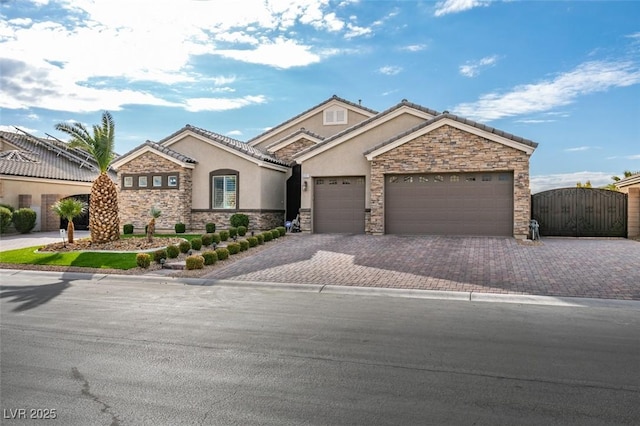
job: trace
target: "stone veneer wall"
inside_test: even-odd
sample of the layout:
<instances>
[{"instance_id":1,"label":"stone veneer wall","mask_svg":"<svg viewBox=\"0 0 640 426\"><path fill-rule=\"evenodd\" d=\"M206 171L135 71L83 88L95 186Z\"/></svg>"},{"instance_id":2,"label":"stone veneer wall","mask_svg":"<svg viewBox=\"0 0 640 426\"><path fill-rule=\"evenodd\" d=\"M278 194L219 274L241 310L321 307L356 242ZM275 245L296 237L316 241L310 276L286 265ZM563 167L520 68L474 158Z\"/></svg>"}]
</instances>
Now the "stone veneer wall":
<instances>
[{"instance_id":1,"label":"stone veneer wall","mask_svg":"<svg viewBox=\"0 0 640 426\"><path fill-rule=\"evenodd\" d=\"M627 206L628 210L627 223L627 234L628 238L635 238L640 237L640 188L629 188L628 193Z\"/></svg>"},{"instance_id":2,"label":"stone veneer wall","mask_svg":"<svg viewBox=\"0 0 640 426\"><path fill-rule=\"evenodd\" d=\"M302 232L310 233L311 231L311 209L309 208L302 208L299 210L300 218L300 227Z\"/></svg>"},{"instance_id":3,"label":"stone veneer wall","mask_svg":"<svg viewBox=\"0 0 640 426\"><path fill-rule=\"evenodd\" d=\"M176 223L180 222L185 224L187 229L191 229L192 183L192 169L182 167L176 163L153 153L146 153L119 167L118 173L119 203L120 217L120 229L125 224L129 223L134 225L135 232L143 231L151 218L149 214L151 208L156 206L162 213L156 221L156 227L157 231L168 230L173 230ZM145 173L175 173L179 175L178 189L125 189L121 187L123 174L143 174Z\"/></svg>"},{"instance_id":4,"label":"stone veneer wall","mask_svg":"<svg viewBox=\"0 0 640 426\"><path fill-rule=\"evenodd\" d=\"M314 142L306 139L301 139L288 145L275 152L274 155L279 159L285 161L292 161L292 157L299 152L309 147L314 145Z\"/></svg>"},{"instance_id":5,"label":"stone veneer wall","mask_svg":"<svg viewBox=\"0 0 640 426\"><path fill-rule=\"evenodd\" d=\"M40 229L42 231L55 231L59 230L60 226L60 216L59 216L51 210L51 206L57 202L62 196L58 194L41 194L41 206Z\"/></svg>"},{"instance_id":6,"label":"stone veneer wall","mask_svg":"<svg viewBox=\"0 0 640 426\"><path fill-rule=\"evenodd\" d=\"M214 223L216 226L216 230L227 229L230 227L230 218L233 214L238 213L246 214L249 218L249 227L248 231L259 231L270 230L280 226L284 226L285 211L281 210L241 210L225 212L205 210L192 210L191 229L195 232L205 232L206 227L206 223Z\"/></svg>"},{"instance_id":7,"label":"stone veneer wall","mask_svg":"<svg viewBox=\"0 0 640 426\"><path fill-rule=\"evenodd\" d=\"M461 130L451 126L445 125L425 135L421 136L375 158L371 161L371 205L370 222L367 228L367 233L384 234L384 174L389 173L419 173L497 171L514 171L514 222L513 235L518 238L527 238L530 215L529 155L521 151Z\"/></svg>"}]
</instances>

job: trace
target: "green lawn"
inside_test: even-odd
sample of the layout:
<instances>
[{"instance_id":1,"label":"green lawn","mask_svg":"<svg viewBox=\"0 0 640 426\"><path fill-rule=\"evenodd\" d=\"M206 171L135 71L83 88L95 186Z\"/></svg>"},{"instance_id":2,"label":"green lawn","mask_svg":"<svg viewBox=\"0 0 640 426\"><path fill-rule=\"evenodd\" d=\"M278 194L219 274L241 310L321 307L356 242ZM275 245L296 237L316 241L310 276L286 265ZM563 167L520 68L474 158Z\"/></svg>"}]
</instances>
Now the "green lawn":
<instances>
[{"instance_id":1,"label":"green lawn","mask_svg":"<svg viewBox=\"0 0 640 426\"><path fill-rule=\"evenodd\" d=\"M117 269L126 270L136 267L136 253L82 252L35 252L40 246L31 247L0 252L0 263L17 264L71 266L106 269ZM180 237L189 240L202 236L199 234L159 234L155 237ZM144 235L122 235L123 238L142 238Z\"/></svg>"}]
</instances>

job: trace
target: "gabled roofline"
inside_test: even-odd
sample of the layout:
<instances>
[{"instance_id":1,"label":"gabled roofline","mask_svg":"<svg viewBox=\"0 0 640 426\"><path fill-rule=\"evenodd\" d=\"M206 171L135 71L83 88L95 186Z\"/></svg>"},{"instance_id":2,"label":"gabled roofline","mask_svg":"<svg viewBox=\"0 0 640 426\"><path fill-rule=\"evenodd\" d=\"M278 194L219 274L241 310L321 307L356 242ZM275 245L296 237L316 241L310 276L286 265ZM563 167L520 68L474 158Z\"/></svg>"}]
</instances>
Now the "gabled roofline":
<instances>
[{"instance_id":1,"label":"gabled roofline","mask_svg":"<svg viewBox=\"0 0 640 426\"><path fill-rule=\"evenodd\" d=\"M538 145L534 142L467 119L461 118L455 115L446 112L430 120L396 136L364 152L365 157L370 161L374 158L416 138L426 134L443 126L448 125L507 146L517 149L531 155Z\"/></svg>"},{"instance_id":2,"label":"gabled roofline","mask_svg":"<svg viewBox=\"0 0 640 426\"><path fill-rule=\"evenodd\" d=\"M289 170L288 164L269 155L254 147L250 147L245 143L222 135L189 125L185 127L159 142L163 147L167 147L181 140L186 136L191 136L208 144L213 145L246 160L254 163L259 166L285 172Z\"/></svg>"},{"instance_id":3,"label":"gabled roofline","mask_svg":"<svg viewBox=\"0 0 640 426\"><path fill-rule=\"evenodd\" d=\"M629 186L631 185L640 183L640 173L638 173L622 179L614 183L614 185L618 188Z\"/></svg>"},{"instance_id":4,"label":"gabled roofline","mask_svg":"<svg viewBox=\"0 0 640 426\"><path fill-rule=\"evenodd\" d=\"M289 145L302 139L308 140L316 144L318 144L322 142L324 138L321 136L302 128L297 131L273 143L266 147L267 152L274 153L283 148Z\"/></svg>"},{"instance_id":5,"label":"gabled roofline","mask_svg":"<svg viewBox=\"0 0 640 426\"><path fill-rule=\"evenodd\" d=\"M438 115L437 111L410 102L405 99L399 103L384 111L336 134L326 139L320 143L297 153L292 157L298 162L307 160L348 140L356 136L406 113L428 120Z\"/></svg>"},{"instance_id":6,"label":"gabled roofline","mask_svg":"<svg viewBox=\"0 0 640 426\"><path fill-rule=\"evenodd\" d=\"M127 153L121 156L111 163L111 167L117 170L121 166L146 153L151 152L183 167L188 168L194 168L197 161L175 151L151 141L145 141L145 142Z\"/></svg>"},{"instance_id":7,"label":"gabled roofline","mask_svg":"<svg viewBox=\"0 0 640 426\"><path fill-rule=\"evenodd\" d=\"M292 126L304 120L317 113L318 110L332 103L341 103L362 114L370 117L378 113L377 111L352 102L334 95L332 97L314 106L278 125L254 137L247 142L250 146L254 146L267 139L269 135L282 129L288 126Z\"/></svg>"}]
</instances>

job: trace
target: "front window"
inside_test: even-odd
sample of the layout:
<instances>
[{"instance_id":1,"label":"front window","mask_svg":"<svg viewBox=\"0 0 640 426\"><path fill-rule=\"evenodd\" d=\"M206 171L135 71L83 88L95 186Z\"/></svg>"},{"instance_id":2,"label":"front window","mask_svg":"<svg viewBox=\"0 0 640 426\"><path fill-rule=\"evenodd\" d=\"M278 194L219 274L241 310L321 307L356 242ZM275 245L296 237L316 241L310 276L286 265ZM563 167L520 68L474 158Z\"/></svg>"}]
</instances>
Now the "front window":
<instances>
[{"instance_id":1,"label":"front window","mask_svg":"<svg viewBox=\"0 0 640 426\"><path fill-rule=\"evenodd\" d=\"M220 175L212 177L212 184L213 192L212 197L213 203L213 209L236 209L237 205L237 175Z\"/></svg>"}]
</instances>

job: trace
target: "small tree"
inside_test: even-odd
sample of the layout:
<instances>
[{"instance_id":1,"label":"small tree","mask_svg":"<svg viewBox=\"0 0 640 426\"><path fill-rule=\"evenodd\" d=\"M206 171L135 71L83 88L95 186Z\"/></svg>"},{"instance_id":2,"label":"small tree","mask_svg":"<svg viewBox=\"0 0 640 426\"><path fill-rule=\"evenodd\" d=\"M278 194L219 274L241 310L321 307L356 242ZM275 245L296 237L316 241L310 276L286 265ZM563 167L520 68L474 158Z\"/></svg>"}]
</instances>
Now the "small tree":
<instances>
[{"instance_id":1,"label":"small tree","mask_svg":"<svg viewBox=\"0 0 640 426\"><path fill-rule=\"evenodd\" d=\"M72 198L65 198L54 203L51 207L52 211L62 218L66 219L68 221L67 230L67 235L68 243L70 244L74 243L74 226L73 219L86 213L88 209L88 206L86 202Z\"/></svg>"},{"instance_id":2,"label":"small tree","mask_svg":"<svg viewBox=\"0 0 640 426\"><path fill-rule=\"evenodd\" d=\"M154 206L155 207L152 207L150 211L151 219L148 224L147 227L147 238L148 242L152 242L153 240L154 235L155 231L155 219L159 218L161 215L161 211Z\"/></svg>"}]
</instances>

